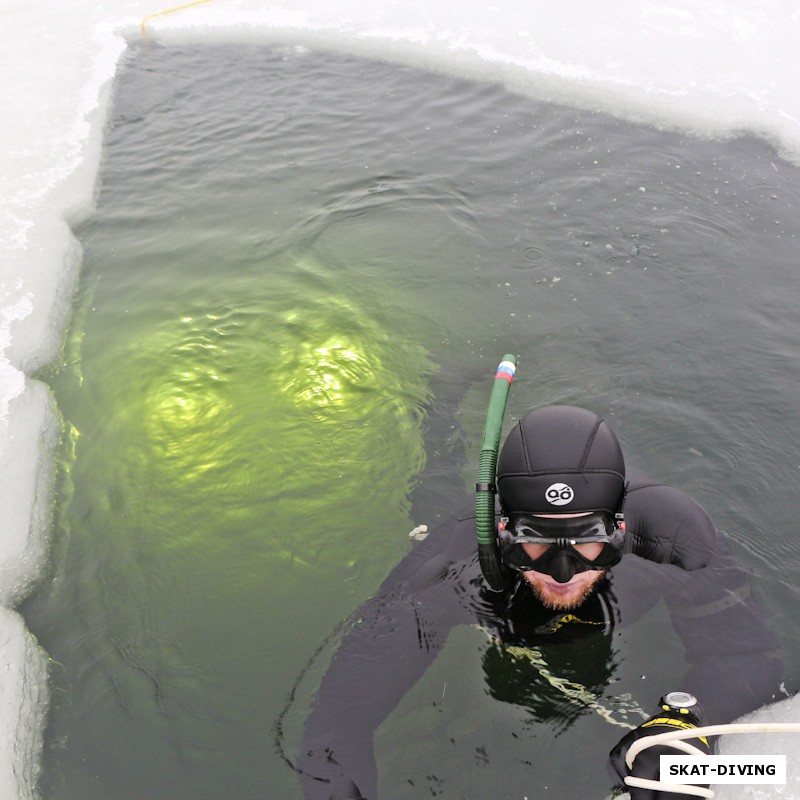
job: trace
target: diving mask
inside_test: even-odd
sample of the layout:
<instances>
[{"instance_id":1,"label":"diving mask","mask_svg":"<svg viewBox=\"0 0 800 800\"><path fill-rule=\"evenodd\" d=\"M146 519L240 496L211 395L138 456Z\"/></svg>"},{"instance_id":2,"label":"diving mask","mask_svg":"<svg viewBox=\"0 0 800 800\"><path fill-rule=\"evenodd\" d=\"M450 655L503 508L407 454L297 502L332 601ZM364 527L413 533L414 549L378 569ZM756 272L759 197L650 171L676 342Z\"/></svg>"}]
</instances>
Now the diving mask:
<instances>
[{"instance_id":1,"label":"diving mask","mask_svg":"<svg viewBox=\"0 0 800 800\"><path fill-rule=\"evenodd\" d=\"M547 574L560 583L567 583L576 573L591 570L599 571L615 565L621 560L624 535L624 524L607 512L594 512L586 515L575 517L544 517L531 514L510 514L508 518L502 518L498 533L501 557L506 566L517 571L531 570ZM582 545L600 543L602 548L596 557L590 558L581 551L586 549ZM534 558L522 546L527 543L546 547L541 554Z\"/></svg>"}]
</instances>

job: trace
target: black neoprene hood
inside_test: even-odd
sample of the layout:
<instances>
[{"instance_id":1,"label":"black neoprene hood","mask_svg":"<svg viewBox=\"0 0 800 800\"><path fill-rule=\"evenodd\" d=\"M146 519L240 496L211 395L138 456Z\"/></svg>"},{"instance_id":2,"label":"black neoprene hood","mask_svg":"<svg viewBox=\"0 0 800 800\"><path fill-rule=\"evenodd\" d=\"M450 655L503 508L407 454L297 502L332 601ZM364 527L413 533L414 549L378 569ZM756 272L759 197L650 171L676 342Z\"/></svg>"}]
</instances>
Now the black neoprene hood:
<instances>
[{"instance_id":1,"label":"black neoprene hood","mask_svg":"<svg viewBox=\"0 0 800 800\"><path fill-rule=\"evenodd\" d=\"M501 449L496 472L498 491L504 513L525 512L543 514L572 513L601 510L615 513L620 510L625 487L625 466L621 449L614 433L605 421L589 410L566 406L551 406L529 412L511 431Z\"/></svg>"}]
</instances>

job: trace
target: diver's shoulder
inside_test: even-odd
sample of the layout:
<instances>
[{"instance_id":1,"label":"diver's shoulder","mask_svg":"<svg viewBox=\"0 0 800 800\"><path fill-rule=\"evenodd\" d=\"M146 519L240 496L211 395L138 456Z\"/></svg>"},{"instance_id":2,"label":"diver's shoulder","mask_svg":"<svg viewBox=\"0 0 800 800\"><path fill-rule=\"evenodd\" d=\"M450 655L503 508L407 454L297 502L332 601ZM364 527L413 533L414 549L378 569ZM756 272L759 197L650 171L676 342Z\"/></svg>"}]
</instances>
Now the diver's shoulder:
<instances>
[{"instance_id":1,"label":"diver's shoulder","mask_svg":"<svg viewBox=\"0 0 800 800\"><path fill-rule=\"evenodd\" d=\"M644 478L634 477L629 482L624 505L624 516L629 537L628 546L633 553L659 563L672 563L688 570L694 570L708 565L717 547L717 532L714 523L702 507L687 494L678 488Z\"/></svg>"},{"instance_id":2,"label":"diver's shoulder","mask_svg":"<svg viewBox=\"0 0 800 800\"><path fill-rule=\"evenodd\" d=\"M678 514L683 510L693 513L699 512L708 517L696 501L684 491L676 487L641 476L633 476L627 481L625 499L625 511L629 512L633 510L645 513L652 510L656 507L670 508L674 514Z\"/></svg>"}]
</instances>

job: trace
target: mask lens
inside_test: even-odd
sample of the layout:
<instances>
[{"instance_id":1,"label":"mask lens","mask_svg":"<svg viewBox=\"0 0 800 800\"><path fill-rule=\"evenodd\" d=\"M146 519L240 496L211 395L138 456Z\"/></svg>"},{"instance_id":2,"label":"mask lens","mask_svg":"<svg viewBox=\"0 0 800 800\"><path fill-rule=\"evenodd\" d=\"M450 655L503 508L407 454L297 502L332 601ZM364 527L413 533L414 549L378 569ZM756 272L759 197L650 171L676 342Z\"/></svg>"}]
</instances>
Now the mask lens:
<instances>
[{"instance_id":1,"label":"mask lens","mask_svg":"<svg viewBox=\"0 0 800 800\"><path fill-rule=\"evenodd\" d=\"M533 542L544 539L554 540L563 538L574 539L585 539L591 537L608 536L613 532L616 526L611 515L603 512L597 512L586 516L565 518L553 517L538 517L534 515L510 515L509 520L509 527L518 541L522 542L526 541Z\"/></svg>"}]
</instances>

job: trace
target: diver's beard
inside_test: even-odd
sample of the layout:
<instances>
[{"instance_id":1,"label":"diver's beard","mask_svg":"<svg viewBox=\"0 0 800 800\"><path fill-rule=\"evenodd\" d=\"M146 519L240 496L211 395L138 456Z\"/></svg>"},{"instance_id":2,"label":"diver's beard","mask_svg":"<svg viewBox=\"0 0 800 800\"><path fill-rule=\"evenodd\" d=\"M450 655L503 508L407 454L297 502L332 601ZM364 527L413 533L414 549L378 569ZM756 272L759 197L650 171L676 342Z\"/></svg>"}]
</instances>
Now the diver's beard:
<instances>
[{"instance_id":1,"label":"diver's beard","mask_svg":"<svg viewBox=\"0 0 800 800\"><path fill-rule=\"evenodd\" d=\"M544 585L536 583L527 582L535 596L546 608L557 611L574 609L581 605L590 595L594 593L605 574L605 571L597 571L595 580L575 587L575 591L562 595L551 591Z\"/></svg>"}]
</instances>

